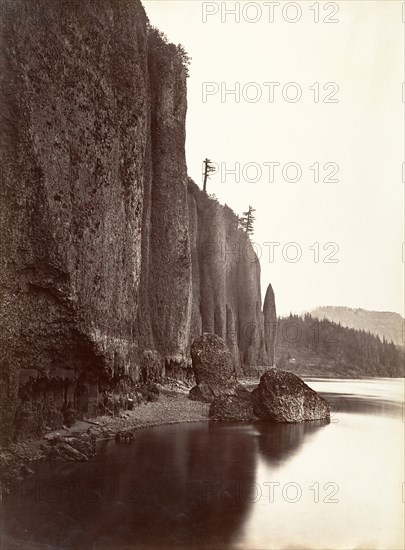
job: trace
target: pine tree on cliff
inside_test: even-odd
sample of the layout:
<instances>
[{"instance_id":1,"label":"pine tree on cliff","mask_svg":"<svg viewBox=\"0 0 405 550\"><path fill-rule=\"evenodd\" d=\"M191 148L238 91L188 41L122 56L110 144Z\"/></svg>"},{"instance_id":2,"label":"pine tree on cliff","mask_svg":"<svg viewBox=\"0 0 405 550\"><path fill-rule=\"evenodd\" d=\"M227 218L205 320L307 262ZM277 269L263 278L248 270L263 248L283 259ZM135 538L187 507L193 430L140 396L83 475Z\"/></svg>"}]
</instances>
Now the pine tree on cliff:
<instances>
[{"instance_id":1,"label":"pine tree on cliff","mask_svg":"<svg viewBox=\"0 0 405 550\"><path fill-rule=\"evenodd\" d=\"M202 162L204 163L203 182L203 191L206 192L206 188L207 182L210 176L210 174L216 170L211 160L207 158Z\"/></svg>"},{"instance_id":2,"label":"pine tree on cliff","mask_svg":"<svg viewBox=\"0 0 405 550\"><path fill-rule=\"evenodd\" d=\"M252 235L254 231L253 226L253 224L255 220L255 218L253 214L256 210L251 206L249 206L249 208L247 212L243 212L243 216L239 218L239 224L242 229L249 235Z\"/></svg>"}]
</instances>

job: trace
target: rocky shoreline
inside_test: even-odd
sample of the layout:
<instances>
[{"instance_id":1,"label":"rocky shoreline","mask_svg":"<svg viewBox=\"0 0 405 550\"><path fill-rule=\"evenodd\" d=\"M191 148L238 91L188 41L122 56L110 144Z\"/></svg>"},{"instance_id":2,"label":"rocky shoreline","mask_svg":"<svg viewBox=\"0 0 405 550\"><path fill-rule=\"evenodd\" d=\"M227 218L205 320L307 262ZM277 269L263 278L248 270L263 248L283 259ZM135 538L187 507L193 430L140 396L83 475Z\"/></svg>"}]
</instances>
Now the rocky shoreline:
<instances>
[{"instance_id":1,"label":"rocky shoreline","mask_svg":"<svg viewBox=\"0 0 405 550\"><path fill-rule=\"evenodd\" d=\"M31 466L38 461L90 461L97 456L97 442L115 438L117 444L129 444L135 439L133 430L163 425L213 420L218 421L251 421L262 420L280 422L298 422L329 418L330 405L296 375L275 369L270 369L261 376L260 380L249 378L237 381L235 376L225 376L231 372L230 354L224 343L214 335L205 335L201 338L204 345L199 352L198 358L201 364L197 367L197 360L193 360L196 378L200 383L192 388L188 383L171 379L165 381L164 385L155 385L156 398L142 402L129 410L120 410L114 414L82 419L71 427L50 431L40 438L13 443L9 447L0 449L0 496L3 501L12 485L35 473ZM228 368L212 368L211 361L207 363L205 348L213 343L224 346L223 362L229 363ZM193 390L203 386L212 396L210 400L201 395L199 401Z\"/></svg>"},{"instance_id":2,"label":"rocky shoreline","mask_svg":"<svg viewBox=\"0 0 405 550\"><path fill-rule=\"evenodd\" d=\"M188 398L189 387L182 383L172 383L159 387L160 394L159 401L144 403L129 411L122 412L116 416L100 416L96 418L79 421L72 427L49 432L44 437L19 443L13 443L7 448L0 449L0 494L1 500L5 499L12 485L35 473L32 468L34 462L43 461L88 461L94 459L97 453L97 442L108 439L116 439L118 443L132 440L121 436L134 430L162 425L203 421L208 421L208 413L210 404L193 401Z\"/></svg>"}]
</instances>

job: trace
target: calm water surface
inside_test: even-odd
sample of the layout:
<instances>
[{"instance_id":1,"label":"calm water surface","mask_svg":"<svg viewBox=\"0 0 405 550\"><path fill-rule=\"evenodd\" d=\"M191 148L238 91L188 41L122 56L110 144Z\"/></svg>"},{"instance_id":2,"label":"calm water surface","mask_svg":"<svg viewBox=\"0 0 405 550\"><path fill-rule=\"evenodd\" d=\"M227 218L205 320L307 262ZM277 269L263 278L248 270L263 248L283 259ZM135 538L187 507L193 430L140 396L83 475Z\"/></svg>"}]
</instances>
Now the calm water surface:
<instances>
[{"instance_id":1,"label":"calm water surface","mask_svg":"<svg viewBox=\"0 0 405 550\"><path fill-rule=\"evenodd\" d=\"M330 423L312 422L297 424L220 424L198 423L139 430L135 432L136 441L129 445L118 445L112 441L102 443L96 462L42 464L36 465L36 474L18 486L2 507L3 548L112 550L161 548L254 549L365 549L399 550L404 548L404 425L403 420L404 380L381 379L357 380L312 379L305 380L331 402L333 413Z\"/></svg>"}]
</instances>

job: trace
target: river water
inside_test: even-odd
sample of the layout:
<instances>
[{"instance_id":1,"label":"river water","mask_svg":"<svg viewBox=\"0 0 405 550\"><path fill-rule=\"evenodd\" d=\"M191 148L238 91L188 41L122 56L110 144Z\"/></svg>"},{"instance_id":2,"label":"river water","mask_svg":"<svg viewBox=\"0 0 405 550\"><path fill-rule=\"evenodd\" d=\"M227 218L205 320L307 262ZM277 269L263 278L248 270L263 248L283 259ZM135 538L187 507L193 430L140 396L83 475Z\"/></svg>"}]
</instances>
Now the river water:
<instances>
[{"instance_id":1,"label":"river water","mask_svg":"<svg viewBox=\"0 0 405 550\"><path fill-rule=\"evenodd\" d=\"M330 423L268 424L261 422L252 424L198 423L144 429L135 432L136 441L127 445L117 445L114 441L102 442L96 462L37 464L35 475L15 488L2 507L3 547L9 549L47 549L104 550L184 548L228 549L349 549L398 550L404 548L404 379L341 380L308 378L306 382L330 401L333 412Z\"/></svg>"}]
</instances>

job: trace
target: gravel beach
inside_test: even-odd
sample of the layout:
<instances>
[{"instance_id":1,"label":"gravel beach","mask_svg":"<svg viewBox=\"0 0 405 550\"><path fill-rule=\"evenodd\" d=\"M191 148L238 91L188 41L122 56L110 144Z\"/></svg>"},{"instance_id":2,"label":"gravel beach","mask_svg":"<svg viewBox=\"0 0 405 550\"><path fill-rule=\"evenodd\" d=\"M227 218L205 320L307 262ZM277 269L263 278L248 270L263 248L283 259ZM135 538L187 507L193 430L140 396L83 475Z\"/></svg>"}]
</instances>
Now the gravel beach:
<instances>
[{"instance_id":1,"label":"gravel beach","mask_svg":"<svg viewBox=\"0 0 405 550\"><path fill-rule=\"evenodd\" d=\"M167 385L159 385L159 401L143 403L130 410L123 411L115 416L99 416L95 418L77 421L71 428L65 428L49 432L40 438L10 445L7 449L0 449L0 499L2 500L7 496L10 486L35 472L31 469L36 461L52 460L61 461L85 461L94 459L97 452L97 442L102 440L116 438L117 434L128 434L134 430L168 424L208 421L208 415L210 404L188 399L189 388L185 383L173 381ZM239 382L250 390L257 386L257 379L247 378Z\"/></svg>"},{"instance_id":2,"label":"gravel beach","mask_svg":"<svg viewBox=\"0 0 405 550\"><path fill-rule=\"evenodd\" d=\"M125 411L114 417L110 416L100 416L95 419L87 419L76 422L74 426L49 432L41 438L20 443L15 443L6 449L0 449L0 465L1 495L2 501L8 492L8 487L33 473L32 464L39 460L51 460L82 461L91 460L97 453L97 441L113 438L119 433L127 433L136 429L151 427L159 425L203 421L208 421L209 404L193 401L188 398L188 390L184 388L168 388L161 385L159 400L155 402L144 403L129 411Z\"/></svg>"}]
</instances>

